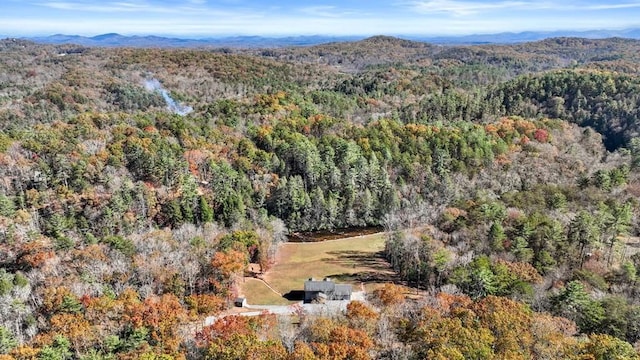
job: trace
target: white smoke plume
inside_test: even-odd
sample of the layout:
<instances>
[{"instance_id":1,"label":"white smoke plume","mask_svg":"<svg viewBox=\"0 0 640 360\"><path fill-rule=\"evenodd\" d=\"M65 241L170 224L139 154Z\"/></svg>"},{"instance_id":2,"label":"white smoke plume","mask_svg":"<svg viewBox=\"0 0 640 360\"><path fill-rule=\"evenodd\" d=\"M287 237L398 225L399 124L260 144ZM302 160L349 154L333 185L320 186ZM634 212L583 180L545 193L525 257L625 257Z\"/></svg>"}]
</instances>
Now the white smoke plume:
<instances>
[{"instance_id":1,"label":"white smoke plume","mask_svg":"<svg viewBox=\"0 0 640 360\"><path fill-rule=\"evenodd\" d=\"M183 116L193 111L193 108L189 106L183 105L177 102L170 96L168 91L162 87L161 83L157 79L153 78L151 79L146 79L144 82L145 89L148 91L156 91L160 93L164 99L167 105L167 108L172 112L179 115Z\"/></svg>"}]
</instances>

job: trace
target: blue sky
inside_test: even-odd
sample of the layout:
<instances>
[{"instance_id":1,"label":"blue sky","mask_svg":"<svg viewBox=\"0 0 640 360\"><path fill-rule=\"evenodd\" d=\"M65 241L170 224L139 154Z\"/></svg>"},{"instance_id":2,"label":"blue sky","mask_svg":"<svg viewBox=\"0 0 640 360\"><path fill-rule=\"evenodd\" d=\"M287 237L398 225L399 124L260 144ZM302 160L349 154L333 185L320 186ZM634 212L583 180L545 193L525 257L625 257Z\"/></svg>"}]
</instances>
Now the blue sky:
<instances>
[{"instance_id":1,"label":"blue sky","mask_svg":"<svg viewBox=\"0 0 640 360\"><path fill-rule=\"evenodd\" d=\"M582 0L415 0L392 0L388 1L360 0L301 1L211 0L107 0L99 1L77 0L0 0L0 34L11 36L49 35L54 33L92 35L113 32L129 35L168 35L186 37L198 37L240 35L260 35L273 36L318 34L323 35L455 35L506 32L568 30L621 29L640 26L640 0L614 0L604 1Z\"/></svg>"}]
</instances>

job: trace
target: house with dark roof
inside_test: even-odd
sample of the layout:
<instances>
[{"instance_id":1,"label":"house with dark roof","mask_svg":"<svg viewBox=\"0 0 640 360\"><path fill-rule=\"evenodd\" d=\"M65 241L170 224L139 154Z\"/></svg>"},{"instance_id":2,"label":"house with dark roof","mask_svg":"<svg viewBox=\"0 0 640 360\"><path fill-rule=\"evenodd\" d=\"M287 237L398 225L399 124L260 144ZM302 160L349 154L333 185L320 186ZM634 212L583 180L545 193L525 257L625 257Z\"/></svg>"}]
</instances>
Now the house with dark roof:
<instances>
[{"instance_id":1,"label":"house with dark roof","mask_svg":"<svg viewBox=\"0 0 640 360\"><path fill-rule=\"evenodd\" d=\"M312 278L304 282L304 303L316 302L340 300L351 300L352 286L345 284L337 284L329 278L325 278L324 280L316 280Z\"/></svg>"}]
</instances>

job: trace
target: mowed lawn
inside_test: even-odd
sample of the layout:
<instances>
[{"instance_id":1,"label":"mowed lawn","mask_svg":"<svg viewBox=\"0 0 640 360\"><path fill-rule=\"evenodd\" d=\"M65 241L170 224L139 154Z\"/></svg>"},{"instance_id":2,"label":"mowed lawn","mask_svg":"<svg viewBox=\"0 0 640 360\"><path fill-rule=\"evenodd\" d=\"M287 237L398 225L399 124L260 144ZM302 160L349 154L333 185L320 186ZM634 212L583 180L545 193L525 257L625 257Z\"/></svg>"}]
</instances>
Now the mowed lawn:
<instances>
[{"instance_id":1,"label":"mowed lawn","mask_svg":"<svg viewBox=\"0 0 640 360\"><path fill-rule=\"evenodd\" d=\"M265 285L261 280L247 277L243 279L243 283L241 285L242 293L246 298L248 303L252 305L287 305L292 302L274 292Z\"/></svg>"},{"instance_id":2,"label":"mowed lawn","mask_svg":"<svg viewBox=\"0 0 640 360\"><path fill-rule=\"evenodd\" d=\"M289 294L302 291L305 280L312 277L318 279L329 277L340 283L349 283L354 285L354 291L361 291L361 285L368 285L394 280L394 274L389 265L383 256L385 238L381 233L370 235L312 243L282 243L276 255L276 260L271 269L264 274L263 278L278 292L282 294ZM242 289L250 304L266 304L283 303L274 299L272 292L266 291L266 286L256 282L246 282Z\"/></svg>"}]
</instances>

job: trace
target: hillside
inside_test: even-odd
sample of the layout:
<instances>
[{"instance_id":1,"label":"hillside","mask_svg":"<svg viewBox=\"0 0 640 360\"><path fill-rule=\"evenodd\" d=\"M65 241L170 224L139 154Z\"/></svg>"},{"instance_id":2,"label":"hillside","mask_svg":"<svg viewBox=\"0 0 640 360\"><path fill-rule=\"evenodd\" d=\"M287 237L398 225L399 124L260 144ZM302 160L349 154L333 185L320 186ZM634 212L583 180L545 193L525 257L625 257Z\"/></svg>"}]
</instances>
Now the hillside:
<instances>
[{"instance_id":1,"label":"hillside","mask_svg":"<svg viewBox=\"0 0 640 360\"><path fill-rule=\"evenodd\" d=\"M638 40L559 38L524 44L445 47L381 36L355 42L275 49L152 49L83 47L79 45L40 45L24 40L0 40L0 359L146 359L257 358L289 359L306 358L517 358L637 358L639 306L636 287L640 258L637 254L640 146L638 136ZM206 317L221 313L237 294L237 281L248 263L259 263L264 270L273 264L273 253L288 233L381 225L388 231L384 255L411 296L389 284L370 296L370 304L355 303L345 315L334 317L300 317L297 329L269 317L222 318L210 327L192 329Z\"/></svg>"}]
</instances>

